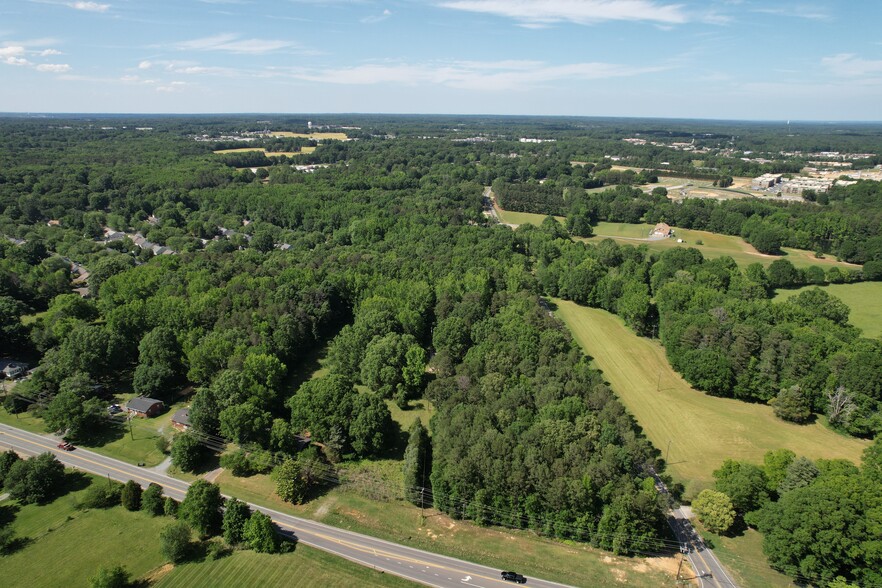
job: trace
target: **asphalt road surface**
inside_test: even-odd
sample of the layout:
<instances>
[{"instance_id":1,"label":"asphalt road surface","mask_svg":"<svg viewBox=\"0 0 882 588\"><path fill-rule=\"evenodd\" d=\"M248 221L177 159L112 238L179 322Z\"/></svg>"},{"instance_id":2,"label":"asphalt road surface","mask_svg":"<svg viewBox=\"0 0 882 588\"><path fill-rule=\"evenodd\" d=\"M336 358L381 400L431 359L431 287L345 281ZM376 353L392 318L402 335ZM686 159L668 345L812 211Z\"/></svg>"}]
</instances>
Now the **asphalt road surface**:
<instances>
[{"instance_id":1,"label":"asphalt road surface","mask_svg":"<svg viewBox=\"0 0 882 588\"><path fill-rule=\"evenodd\" d=\"M708 548L687 517L679 507L670 510L667 514L668 522L675 533L680 544L695 571L700 588L738 588L711 549ZM649 470L655 479L657 489L662 495L670 496L667 487L654 470Z\"/></svg>"},{"instance_id":2,"label":"asphalt road surface","mask_svg":"<svg viewBox=\"0 0 882 588\"><path fill-rule=\"evenodd\" d=\"M449 588L457 587L496 588L514 585L501 579L500 570L404 546L304 519L259 506L250 503L252 508L270 516L283 533L291 535L303 544L320 549L373 569L392 574L429 586ZM50 452L67 466L123 482L133 479L145 487L152 482L163 486L165 494L179 500L183 499L189 484L154 471L129 464L80 448L68 452L57 448L58 439L31 433L9 426L0 424L0 448L11 448L24 455L33 455ZM525 585L546 588L565 588L565 585L529 577Z\"/></svg>"}]
</instances>

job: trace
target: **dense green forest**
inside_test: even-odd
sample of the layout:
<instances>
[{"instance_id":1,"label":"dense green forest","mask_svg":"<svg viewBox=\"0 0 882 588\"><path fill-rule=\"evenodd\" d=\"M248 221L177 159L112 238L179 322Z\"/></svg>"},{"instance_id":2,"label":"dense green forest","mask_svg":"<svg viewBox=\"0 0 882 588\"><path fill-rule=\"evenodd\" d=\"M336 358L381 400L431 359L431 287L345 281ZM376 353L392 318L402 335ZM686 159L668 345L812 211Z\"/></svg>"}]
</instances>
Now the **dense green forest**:
<instances>
[{"instance_id":1,"label":"dense green forest","mask_svg":"<svg viewBox=\"0 0 882 588\"><path fill-rule=\"evenodd\" d=\"M149 120L3 120L0 130L0 355L34 360L40 367L4 399L8 411L38 411L50 428L76 440L97 436L108 426L99 384L169 401L191 384L194 433L176 438L172 457L187 470L199 463L200 441L223 438L249 450L223 457L241 471L273 471L288 500L303 500L306 490L290 483L340 461L387 456L399 434L386 402L407 409L411 400L428 399L437 410L426 434L412 430L407 495L458 518L535 530L550 536L586 541L621 554L661 550L667 530L648 466L663 470L662 460L559 322L539 303L540 294L557 296L616 312L637 334L660 337L673 367L700 390L753 402L771 402L782 419L803 422L825 413L833 427L869 438L882 431L882 345L848 324L848 307L821 291L809 291L781 304L770 301L775 288L882 278L882 187L869 181L834 190L821 200L794 205L755 199L674 201L633 187L653 180L653 174L613 171L604 156L631 157L630 164L656 169L662 157L677 169L680 153L660 146L642 150L621 140L636 133L728 150L710 163L712 176L791 170L799 158L748 170L737 154L746 150L871 151L880 162L879 128L858 126L843 134L805 125L794 138L767 127L721 123L472 117L360 117L347 142L259 137L247 146L292 150L315 144L316 152L288 157L211 152L239 145L230 135L262 129L246 118L168 117ZM776 253L783 245L811 249L863 264L862 272L795 268L785 259L741 269L729 258L707 260L695 249L676 248L659 255L608 240L592 246L575 240L599 221L659 223L743 236L761 250ZM538 228L496 226L482 214L482 190L491 185L505 208L567 217L566 227L550 218ZM747 519L770 538L787 525L789 497L781 497ZM773 566L824 583L833 578L803 562L810 554L781 557L769 538ZM329 374L293 385L291 375L322 346L327 346ZM877 560L857 557L835 574L865 580ZM305 132L304 119L276 120L279 130ZM306 433L323 448L297 453ZM855 500L870 513L876 493ZM540 137L549 143L521 143L521 137Z\"/></svg>"}]
</instances>

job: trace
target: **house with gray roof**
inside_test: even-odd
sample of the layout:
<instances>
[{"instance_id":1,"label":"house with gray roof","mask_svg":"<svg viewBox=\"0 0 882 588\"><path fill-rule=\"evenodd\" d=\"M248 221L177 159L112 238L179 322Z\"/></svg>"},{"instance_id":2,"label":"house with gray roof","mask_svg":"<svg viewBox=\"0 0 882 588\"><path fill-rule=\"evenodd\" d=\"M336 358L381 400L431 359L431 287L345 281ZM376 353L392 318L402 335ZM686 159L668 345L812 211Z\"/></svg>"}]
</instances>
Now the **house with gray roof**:
<instances>
[{"instance_id":1,"label":"house with gray roof","mask_svg":"<svg viewBox=\"0 0 882 588\"><path fill-rule=\"evenodd\" d=\"M164 405L163 401L145 397L135 397L127 402L125 408L129 413L137 416L150 417L155 416L163 411Z\"/></svg>"}]
</instances>

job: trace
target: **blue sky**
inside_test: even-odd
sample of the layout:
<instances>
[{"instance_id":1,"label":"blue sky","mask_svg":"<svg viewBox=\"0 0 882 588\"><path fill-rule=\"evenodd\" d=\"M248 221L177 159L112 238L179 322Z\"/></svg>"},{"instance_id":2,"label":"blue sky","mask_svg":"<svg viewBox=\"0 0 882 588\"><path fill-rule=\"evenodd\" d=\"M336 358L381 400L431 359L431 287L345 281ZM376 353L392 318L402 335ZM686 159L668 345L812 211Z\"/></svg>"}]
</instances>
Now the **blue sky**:
<instances>
[{"instance_id":1,"label":"blue sky","mask_svg":"<svg viewBox=\"0 0 882 588\"><path fill-rule=\"evenodd\" d=\"M882 3L877 0L823 0L793 1L727 0L0 0L0 112L143 112L148 113L323 112L455 113L819 120L882 120Z\"/></svg>"}]
</instances>

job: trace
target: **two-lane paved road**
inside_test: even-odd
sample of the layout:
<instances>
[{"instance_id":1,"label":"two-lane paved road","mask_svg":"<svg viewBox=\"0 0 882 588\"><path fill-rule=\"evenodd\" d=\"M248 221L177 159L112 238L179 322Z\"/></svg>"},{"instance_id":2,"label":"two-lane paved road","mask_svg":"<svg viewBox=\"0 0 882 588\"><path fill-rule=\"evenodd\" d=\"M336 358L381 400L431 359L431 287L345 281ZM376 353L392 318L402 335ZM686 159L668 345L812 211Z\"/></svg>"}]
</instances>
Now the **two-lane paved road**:
<instances>
[{"instance_id":1,"label":"two-lane paved road","mask_svg":"<svg viewBox=\"0 0 882 588\"><path fill-rule=\"evenodd\" d=\"M672 503L671 508L667 514L668 522L675 534L681 546L695 571L701 588L738 588L714 553L706 545L688 518L680 507L674 508ZM650 468L649 472L654 478L657 491L672 500L666 485L654 469Z\"/></svg>"},{"instance_id":2,"label":"two-lane paved road","mask_svg":"<svg viewBox=\"0 0 882 588\"><path fill-rule=\"evenodd\" d=\"M304 519L252 504L252 508L268 514L283 531L294 535L299 542L345 558L362 565L430 586L449 588L475 587L480 588L499 588L513 585L500 579L500 570L404 546ZM179 500L183 499L189 484L158 472L138 467L79 448L69 452L57 448L58 440L24 431L10 426L0 424L0 447L9 447L28 456L51 451L64 465L123 482L133 480L145 486L152 482L163 486L165 494ZM530 577L526 585L542 588L565 588L565 585Z\"/></svg>"}]
</instances>

